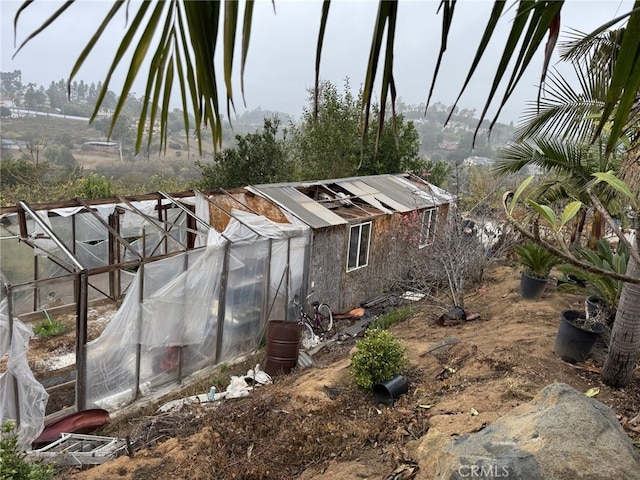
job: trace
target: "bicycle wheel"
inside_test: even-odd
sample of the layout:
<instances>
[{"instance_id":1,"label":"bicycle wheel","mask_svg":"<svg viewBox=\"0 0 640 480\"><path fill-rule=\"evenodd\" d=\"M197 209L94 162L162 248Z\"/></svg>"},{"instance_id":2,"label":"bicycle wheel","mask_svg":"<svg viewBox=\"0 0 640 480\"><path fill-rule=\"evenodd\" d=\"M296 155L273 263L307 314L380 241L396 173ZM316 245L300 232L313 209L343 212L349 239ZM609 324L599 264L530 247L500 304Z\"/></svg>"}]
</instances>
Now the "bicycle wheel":
<instances>
[{"instance_id":1,"label":"bicycle wheel","mask_svg":"<svg viewBox=\"0 0 640 480\"><path fill-rule=\"evenodd\" d=\"M304 320L301 324L302 331L301 336L301 344L303 349L307 350L316 346L318 342L318 338L315 334L311 326Z\"/></svg>"},{"instance_id":2,"label":"bicycle wheel","mask_svg":"<svg viewBox=\"0 0 640 480\"><path fill-rule=\"evenodd\" d=\"M318 307L318 317L317 319L319 323L318 327L324 332L330 332L333 327L333 316L329 306L326 304L320 304Z\"/></svg>"}]
</instances>

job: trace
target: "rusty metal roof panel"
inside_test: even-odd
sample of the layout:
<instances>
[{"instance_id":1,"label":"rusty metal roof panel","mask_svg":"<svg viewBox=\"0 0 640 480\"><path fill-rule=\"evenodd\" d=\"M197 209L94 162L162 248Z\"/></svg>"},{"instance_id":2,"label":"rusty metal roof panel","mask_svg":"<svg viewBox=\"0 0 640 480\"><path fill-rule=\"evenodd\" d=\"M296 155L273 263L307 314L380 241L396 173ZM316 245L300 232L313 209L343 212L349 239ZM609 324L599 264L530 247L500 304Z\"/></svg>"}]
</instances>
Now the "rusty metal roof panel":
<instances>
[{"instance_id":1,"label":"rusty metal roof panel","mask_svg":"<svg viewBox=\"0 0 640 480\"><path fill-rule=\"evenodd\" d=\"M411 209L401 204L369 185L362 179L352 179L352 180L341 182L335 182L353 195L357 196L374 207L385 213L393 213L393 211L405 212L411 210Z\"/></svg>"},{"instance_id":2,"label":"rusty metal roof panel","mask_svg":"<svg viewBox=\"0 0 640 480\"><path fill-rule=\"evenodd\" d=\"M399 211L408 211L416 209L431 207L452 201L430 188L429 184L419 185L399 175L383 175L381 176L375 176L363 177L361 180L387 197L404 206L404 210L397 209Z\"/></svg>"},{"instance_id":3,"label":"rusty metal roof panel","mask_svg":"<svg viewBox=\"0 0 640 480\"><path fill-rule=\"evenodd\" d=\"M264 185L247 187L248 190L254 190L265 197L269 198L285 210L291 213L312 228L319 228L336 225L347 224L348 222L320 204L297 190L293 184L281 184L279 185Z\"/></svg>"}]
</instances>

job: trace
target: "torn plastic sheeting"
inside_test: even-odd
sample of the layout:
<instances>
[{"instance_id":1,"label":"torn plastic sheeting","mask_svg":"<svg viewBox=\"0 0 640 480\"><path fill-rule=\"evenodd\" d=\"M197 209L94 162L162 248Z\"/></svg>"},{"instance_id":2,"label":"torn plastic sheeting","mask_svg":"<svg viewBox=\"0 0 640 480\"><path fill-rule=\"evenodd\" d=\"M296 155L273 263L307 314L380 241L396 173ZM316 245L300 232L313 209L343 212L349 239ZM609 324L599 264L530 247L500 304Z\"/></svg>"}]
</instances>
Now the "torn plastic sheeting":
<instances>
[{"instance_id":1,"label":"torn plastic sheeting","mask_svg":"<svg viewBox=\"0 0 640 480\"><path fill-rule=\"evenodd\" d=\"M44 419L46 405L49 395L41 384L37 381L30 368L27 359L27 355L29 338L33 336L32 328L15 318L13 320L13 333L9 332L8 302L6 296L0 300L0 336L3 340L0 344L0 359L8 354L7 370L0 375L0 426L8 421L16 421L19 416L20 421L17 427L16 432L19 447L24 450L28 449L33 441L40 435L44 428ZM8 340L11 336L11 346L8 345ZM15 401L17 393L18 405Z\"/></svg>"}]
</instances>

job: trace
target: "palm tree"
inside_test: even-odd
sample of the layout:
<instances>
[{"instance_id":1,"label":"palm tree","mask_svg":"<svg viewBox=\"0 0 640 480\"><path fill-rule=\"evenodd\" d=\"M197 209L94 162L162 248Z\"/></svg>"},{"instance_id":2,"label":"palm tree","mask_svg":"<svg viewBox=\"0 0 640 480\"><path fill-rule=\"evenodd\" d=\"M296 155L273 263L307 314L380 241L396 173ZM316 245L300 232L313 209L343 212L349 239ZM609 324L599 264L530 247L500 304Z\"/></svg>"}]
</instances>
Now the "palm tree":
<instances>
[{"instance_id":1,"label":"palm tree","mask_svg":"<svg viewBox=\"0 0 640 480\"><path fill-rule=\"evenodd\" d=\"M546 204L578 200L584 205L575 220L572 242L579 242L588 212L593 211L592 227L589 242L590 248L594 248L604 231L604 219L596 209L587 209L591 202L586 187L593 183L593 173L598 172L619 171L621 157L632 141L635 125L634 121L627 123L618 139L609 139L607 128L598 136L596 142L592 141L598 129L598 121L607 99L613 69L623 36L624 29L604 32L596 36L574 33L570 40L560 45L561 59L571 63L579 86L575 89L566 77L552 70L545 88L545 95L527 109L512 141L502 151L495 170L498 175L512 174L530 166L536 166L547 174L537 188L533 198L540 202ZM623 207L614 189L605 184L599 184L592 189L612 215L619 216ZM606 147L610 144L614 145L610 152Z\"/></svg>"},{"instance_id":2,"label":"palm tree","mask_svg":"<svg viewBox=\"0 0 640 480\"><path fill-rule=\"evenodd\" d=\"M594 174L601 172L621 172L621 160L624 159L624 174L638 169L631 159L638 157L638 110L632 108L617 138L611 138L614 130L606 128L599 133L597 119L601 117L612 82L612 76L624 36L624 29L596 36L576 37L563 52L563 58L573 62L582 91L573 90L564 78L552 75L546 97L538 102L517 132L516 141L506 148L496 170L500 174L512 173L530 165L535 165L552 174L539 185L534 197L539 203L548 204L578 200L584 205L594 205L593 227L589 244L593 246L601 234L607 216L622 213L623 201L636 202L632 195L628 198L612 184L594 180ZM610 348L602 375L605 383L617 387L627 385L631 380L640 348L640 308L637 300L640 296L640 267L637 243L626 273L628 280L623 285L611 339ZM584 225L585 208L581 217L576 217L580 226ZM561 252L568 261L570 255L567 251ZM596 143L591 141L598 134Z\"/></svg>"},{"instance_id":3,"label":"palm tree","mask_svg":"<svg viewBox=\"0 0 640 480\"><path fill-rule=\"evenodd\" d=\"M640 283L625 282L622 287L614 324L612 329L609 352L602 373L603 380L606 384L616 387L625 387L630 383L640 354L640 295ZM623 161L621 178L628 185L634 186L631 192L636 201L635 220L634 228L638 228L637 216L640 196L640 169L638 161L640 157L640 147L636 147L627 154ZM632 254L627 269L627 275L640 279L640 263ZM636 233L634 247L640 254L640 246Z\"/></svg>"}]
</instances>

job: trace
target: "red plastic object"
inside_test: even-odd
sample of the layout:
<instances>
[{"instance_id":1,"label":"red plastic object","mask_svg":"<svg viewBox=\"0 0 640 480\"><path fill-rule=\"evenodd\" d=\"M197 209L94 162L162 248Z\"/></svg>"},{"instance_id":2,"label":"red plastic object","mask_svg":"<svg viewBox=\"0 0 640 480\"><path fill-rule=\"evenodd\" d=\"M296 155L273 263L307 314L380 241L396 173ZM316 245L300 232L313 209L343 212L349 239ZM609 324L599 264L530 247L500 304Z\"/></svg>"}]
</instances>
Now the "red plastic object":
<instances>
[{"instance_id":1,"label":"red plastic object","mask_svg":"<svg viewBox=\"0 0 640 480\"><path fill-rule=\"evenodd\" d=\"M41 446L55 441L59 439L62 433L90 433L106 425L110 422L109 414L106 410L100 409L89 409L83 411L77 412L61 419L47 426L40 435L33 443L34 446Z\"/></svg>"}]
</instances>

